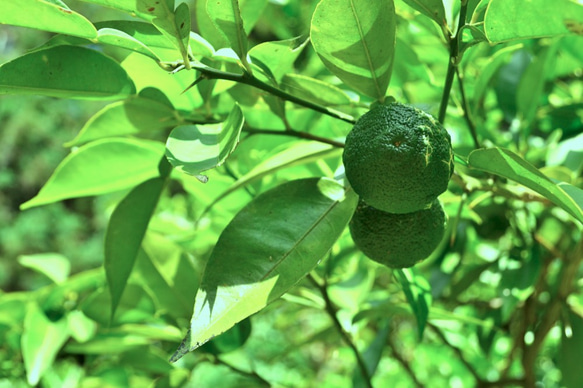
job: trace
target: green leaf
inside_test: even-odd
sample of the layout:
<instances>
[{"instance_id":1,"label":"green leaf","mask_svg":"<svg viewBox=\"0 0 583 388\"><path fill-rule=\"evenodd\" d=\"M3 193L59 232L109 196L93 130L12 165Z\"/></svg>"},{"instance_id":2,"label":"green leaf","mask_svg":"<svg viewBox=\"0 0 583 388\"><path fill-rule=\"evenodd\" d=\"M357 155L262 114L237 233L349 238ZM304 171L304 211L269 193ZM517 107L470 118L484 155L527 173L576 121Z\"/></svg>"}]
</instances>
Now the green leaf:
<instances>
[{"instance_id":1,"label":"green leaf","mask_svg":"<svg viewBox=\"0 0 583 388\"><path fill-rule=\"evenodd\" d=\"M350 105L351 101L348 95L339 88L328 83L300 74L286 74L282 81L282 88L295 96L320 104L327 106Z\"/></svg>"},{"instance_id":2,"label":"green leaf","mask_svg":"<svg viewBox=\"0 0 583 388\"><path fill-rule=\"evenodd\" d=\"M569 309L565 315L564 313L566 323L563 326L560 347L557 353L558 357L557 363L562 375L561 386L568 388L576 388L580 385L581 379L581 366L578 361L581 350L583 346L583 318ZM566 331L571 335L566 335Z\"/></svg>"},{"instance_id":3,"label":"green leaf","mask_svg":"<svg viewBox=\"0 0 583 388\"><path fill-rule=\"evenodd\" d=\"M342 150L325 144L313 142L311 143L299 142L287 148L281 152L263 161L246 174L238 179L230 188L219 195L209 204L203 213L205 213L221 200L232 193L246 186L280 170L285 168L289 168L294 166L324 159L328 157L341 156Z\"/></svg>"},{"instance_id":4,"label":"green leaf","mask_svg":"<svg viewBox=\"0 0 583 388\"><path fill-rule=\"evenodd\" d=\"M21 341L22 355L27 376L27 381L32 386L36 386L42 376L53 363L59 351L69 337L69 333L67 327L67 319L62 319L55 322L50 321L35 302L31 302L28 306L24 322L24 326Z\"/></svg>"},{"instance_id":5,"label":"green leaf","mask_svg":"<svg viewBox=\"0 0 583 388\"><path fill-rule=\"evenodd\" d=\"M83 0L83 1L111 8L134 15L147 20L151 20L167 9L174 10L174 0Z\"/></svg>"},{"instance_id":6,"label":"green leaf","mask_svg":"<svg viewBox=\"0 0 583 388\"><path fill-rule=\"evenodd\" d=\"M255 46L248 52L253 64L269 70L270 75L279 83L284 76L293 71L293 65L301 52L308 42L308 40L302 41L298 39L291 39L281 41L265 42Z\"/></svg>"},{"instance_id":7,"label":"green leaf","mask_svg":"<svg viewBox=\"0 0 583 388\"><path fill-rule=\"evenodd\" d=\"M445 15L445 11L443 3L443 0L404 0L404 2L416 10L432 19L441 27L447 26L447 20Z\"/></svg>"},{"instance_id":8,"label":"green leaf","mask_svg":"<svg viewBox=\"0 0 583 388\"><path fill-rule=\"evenodd\" d=\"M0 14L0 24L7 24L37 29L56 33L60 33L83 38L92 39L97 38L97 32L92 23L83 16L69 9L64 3L48 0L21 0L15 1L9 0L3 2Z\"/></svg>"},{"instance_id":9,"label":"green leaf","mask_svg":"<svg viewBox=\"0 0 583 388\"><path fill-rule=\"evenodd\" d=\"M161 165L161 176L142 183L133 189L117 206L110 218L105 238L104 265L111 296L111 317L113 317L132 270L150 220L153 214L165 185L167 176L172 170L164 159Z\"/></svg>"},{"instance_id":10,"label":"green leaf","mask_svg":"<svg viewBox=\"0 0 583 388\"><path fill-rule=\"evenodd\" d=\"M57 46L46 49L35 51L15 59L0 66L0 94L28 94L67 98L108 100L125 98L135 93L135 86L121 66L110 58L96 51L82 47L70 46Z\"/></svg>"},{"instance_id":11,"label":"green leaf","mask_svg":"<svg viewBox=\"0 0 583 388\"><path fill-rule=\"evenodd\" d=\"M408 302L416 318L418 326L418 335L420 340L422 339L427 320L429 313L429 307L432 301L431 290L431 286L424 277L417 273L416 268L397 269L395 272L406 296Z\"/></svg>"},{"instance_id":12,"label":"green leaf","mask_svg":"<svg viewBox=\"0 0 583 388\"><path fill-rule=\"evenodd\" d=\"M166 145L166 155L170 163L179 170L190 175L198 176L201 180L206 182L205 177L199 176L201 172L213 168L222 164L234 150L238 143L241 130L244 122L244 118L241 110L236 104L224 123L219 124L199 125L184 125L176 127L169 136Z\"/></svg>"},{"instance_id":13,"label":"green leaf","mask_svg":"<svg viewBox=\"0 0 583 388\"><path fill-rule=\"evenodd\" d=\"M30 268L38 272L43 274L57 284L65 281L69 275L70 271L70 261L65 256L55 253L42 253L40 254L18 256L18 261L22 266Z\"/></svg>"},{"instance_id":14,"label":"green leaf","mask_svg":"<svg viewBox=\"0 0 583 388\"><path fill-rule=\"evenodd\" d=\"M338 182L325 178L312 178L288 182L260 195L239 212L222 233L210 257L199 289L195 299L195 306L190 328L182 344L172 357L173 362L230 328L236 323L255 313L285 293L317 265L342 233L351 217L358 200L353 191L346 191Z\"/></svg>"},{"instance_id":15,"label":"green leaf","mask_svg":"<svg viewBox=\"0 0 583 388\"><path fill-rule=\"evenodd\" d=\"M572 196L567 194L564 189L569 186L564 184L557 185L532 165L518 155L508 149L498 148L493 148L489 149L481 149L473 151L468 158L468 163L470 167L510 179L523 185L535 191L566 211L578 220L583 223L583 210L580 199L578 203L575 187L566 189L572 192Z\"/></svg>"},{"instance_id":16,"label":"green leaf","mask_svg":"<svg viewBox=\"0 0 583 388\"><path fill-rule=\"evenodd\" d=\"M160 58L149 48L146 45L130 35L122 31L110 28L103 28L98 31L97 40L101 43L124 48L143 54L159 62Z\"/></svg>"},{"instance_id":17,"label":"green leaf","mask_svg":"<svg viewBox=\"0 0 583 388\"><path fill-rule=\"evenodd\" d=\"M121 190L133 186L158 175L158 166L160 159L163 155L163 145L157 142L131 139L117 139L113 138L95 141L79 148L71 153L61 162L47 182L35 197L21 205L22 210L71 198L98 195Z\"/></svg>"},{"instance_id":18,"label":"green leaf","mask_svg":"<svg viewBox=\"0 0 583 388\"><path fill-rule=\"evenodd\" d=\"M243 20L241 16L238 0L225 0L221 1L215 0L207 0L206 9L208 15L217 29L218 29L235 53L237 54L243 65L249 72L250 66L247 61L248 44L247 37L243 24Z\"/></svg>"},{"instance_id":19,"label":"green leaf","mask_svg":"<svg viewBox=\"0 0 583 388\"><path fill-rule=\"evenodd\" d=\"M108 105L94 115L84 126L76 137L71 141L64 145L69 147L102 138L120 136L132 135L140 133L162 131L176 126L180 121L180 119L175 111L167 105L152 99L145 97L141 94L137 96L132 96L125 100Z\"/></svg>"},{"instance_id":20,"label":"green leaf","mask_svg":"<svg viewBox=\"0 0 583 388\"><path fill-rule=\"evenodd\" d=\"M169 7L174 5L174 0L162 1L160 5L153 14L156 16L152 21L153 25L177 47L181 54L186 68L190 70L190 62L189 55L190 51L189 47L191 23L189 7L186 3L181 3L175 10Z\"/></svg>"},{"instance_id":21,"label":"green leaf","mask_svg":"<svg viewBox=\"0 0 583 388\"><path fill-rule=\"evenodd\" d=\"M583 5L571 0L557 0L553 1L543 0L530 0L526 2L515 0L491 0L487 9L484 21L486 36L491 43L497 43L517 39L527 39L561 35L572 33L580 35L583 28Z\"/></svg>"},{"instance_id":22,"label":"green leaf","mask_svg":"<svg viewBox=\"0 0 583 388\"><path fill-rule=\"evenodd\" d=\"M311 26L311 38L314 48L328 69L349 86L366 95L383 101L390 80L394 56L396 19L393 0L321 0L314 13Z\"/></svg>"}]
</instances>

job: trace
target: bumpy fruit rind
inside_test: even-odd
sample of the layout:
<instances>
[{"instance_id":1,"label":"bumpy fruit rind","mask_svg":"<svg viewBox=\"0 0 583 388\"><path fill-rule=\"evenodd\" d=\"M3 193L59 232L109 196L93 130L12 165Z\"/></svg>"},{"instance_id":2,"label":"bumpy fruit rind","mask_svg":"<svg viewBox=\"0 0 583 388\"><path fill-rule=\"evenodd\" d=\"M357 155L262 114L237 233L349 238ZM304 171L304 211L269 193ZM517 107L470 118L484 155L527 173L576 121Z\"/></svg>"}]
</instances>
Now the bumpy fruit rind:
<instances>
[{"instance_id":1,"label":"bumpy fruit rind","mask_svg":"<svg viewBox=\"0 0 583 388\"><path fill-rule=\"evenodd\" d=\"M343 155L346 177L357 194L368 204L380 210L393 213L408 213L427 208L446 189L454 168L450 136L440 123L431 116L420 110L400 103L392 103L375 107L360 118L347 136Z\"/></svg>"},{"instance_id":2,"label":"bumpy fruit rind","mask_svg":"<svg viewBox=\"0 0 583 388\"><path fill-rule=\"evenodd\" d=\"M350 233L355 244L366 256L375 261L391 268L405 268L410 267L425 259L434 251L441 241L445 231L445 214L439 201L435 199L430 208L411 213L401 214L387 213L367 205L361 200L349 224Z\"/></svg>"}]
</instances>

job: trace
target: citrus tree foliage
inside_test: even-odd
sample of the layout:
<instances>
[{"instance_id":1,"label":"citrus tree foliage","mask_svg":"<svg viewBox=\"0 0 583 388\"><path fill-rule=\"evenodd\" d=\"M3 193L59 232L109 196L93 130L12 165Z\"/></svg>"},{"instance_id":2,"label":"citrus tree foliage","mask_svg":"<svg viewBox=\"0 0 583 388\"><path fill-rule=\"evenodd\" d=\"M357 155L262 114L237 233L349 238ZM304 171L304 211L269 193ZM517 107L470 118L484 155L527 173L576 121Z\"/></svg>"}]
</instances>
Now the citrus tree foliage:
<instances>
[{"instance_id":1,"label":"citrus tree foliage","mask_svg":"<svg viewBox=\"0 0 583 388\"><path fill-rule=\"evenodd\" d=\"M47 285L37 290L0 293L0 381L11 386L150 386L154 387L325 386L389 387L432 386L580 386L580 350L583 345L583 299L581 278L583 209L582 54L583 6L577 1L459 0L287 0L193 0L93 0L68 5L60 0L6 0L0 6L0 23L52 33L46 43L0 65L0 102L26 95L101 102L100 108L65 145L69 151L37 194L21 204L21 211L83 197L103 197L109 200L102 265L69 274L76 258L44 251L19 257L19 265L47 277ZM447 191L439 197L448 219L445 235L435 252L411 269L391 270L368 259L352 242L347 227L359 200L344 178L341 154L345 138L358 118L375 105L395 100L431 112L451 134L456 166ZM104 9L111 18L96 17Z\"/></svg>"}]
</instances>

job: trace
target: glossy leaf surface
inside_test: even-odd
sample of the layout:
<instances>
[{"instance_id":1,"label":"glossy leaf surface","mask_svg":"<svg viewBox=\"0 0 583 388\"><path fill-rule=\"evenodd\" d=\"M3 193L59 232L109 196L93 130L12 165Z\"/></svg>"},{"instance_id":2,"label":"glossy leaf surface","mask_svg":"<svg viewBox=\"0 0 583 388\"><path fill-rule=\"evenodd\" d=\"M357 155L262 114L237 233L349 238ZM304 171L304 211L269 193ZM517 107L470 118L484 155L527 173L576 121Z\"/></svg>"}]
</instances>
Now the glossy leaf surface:
<instances>
[{"instance_id":1,"label":"glossy leaf surface","mask_svg":"<svg viewBox=\"0 0 583 388\"><path fill-rule=\"evenodd\" d=\"M166 155L171 164L177 169L190 175L199 176L201 172L221 165L234 150L238 142L240 133L244 122L243 114L239 107L235 106L227 118L225 122L219 124L197 125L184 125L176 127L171 133L166 144Z\"/></svg>"},{"instance_id":2,"label":"glossy leaf surface","mask_svg":"<svg viewBox=\"0 0 583 388\"><path fill-rule=\"evenodd\" d=\"M97 36L97 32L92 23L83 16L66 7L64 3L39 0L7 0L2 2L2 10L0 13L0 24L7 24L37 29L56 33L60 33L83 38L92 39Z\"/></svg>"},{"instance_id":3,"label":"glossy leaf surface","mask_svg":"<svg viewBox=\"0 0 583 388\"><path fill-rule=\"evenodd\" d=\"M349 86L370 97L383 100L390 80L394 54L396 21L395 11L393 1L379 0L322 0L318 5L314 13L311 26L311 38L314 48L328 69Z\"/></svg>"},{"instance_id":4,"label":"glossy leaf surface","mask_svg":"<svg viewBox=\"0 0 583 388\"><path fill-rule=\"evenodd\" d=\"M166 177L171 169L165 160L161 164L161 176L147 181L135 187L117 206L110 218L105 238L104 266L111 296L111 316L113 317L133 268L137 256L149 223L166 182Z\"/></svg>"},{"instance_id":5,"label":"glossy leaf surface","mask_svg":"<svg viewBox=\"0 0 583 388\"><path fill-rule=\"evenodd\" d=\"M213 23L229 44L231 49L236 53L245 67L250 68L247 62L248 42L242 19L238 0L208 0L206 6L206 10Z\"/></svg>"},{"instance_id":6,"label":"glossy leaf surface","mask_svg":"<svg viewBox=\"0 0 583 388\"><path fill-rule=\"evenodd\" d=\"M288 182L260 195L238 213L221 235L210 257L199 289L196 296L194 312L188 334L172 358L174 361L230 328L236 323L260 310L286 292L316 266L343 231L356 207L357 197L351 190L346 192L338 182L325 178L312 178Z\"/></svg>"},{"instance_id":7,"label":"glossy leaf surface","mask_svg":"<svg viewBox=\"0 0 583 388\"><path fill-rule=\"evenodd\" d=\"M61 162L47 182L35 197L21 205L21 209L25 209L59 201L65 199L103 194L131 187L158 175L158 164L164 149L162 144L150 141L127 139L105 139L93 142L81 147L70 154Z\"/></svg>"},{"instance_id":8,"label":"glossy leaf surface","mask_svg":"<svg viewBox=\"0 0 583 388\"><path fill-rule=\"evenodd\" d=\"M35 51L24 55L0 66L0 94L29 94L65 98L108 100L124 98L135 93L135 87L132 81L120 65L112 59L96 51L82 47L70 46L56 46L47 49Z\"/></svg>"},{"instance_id":9,"label":"glossy leaf surface","mask_svg":"<svg viewBox=\"0 0 583 388\"><path fill-rule=\"evenodd\" d=\"M518 39L527 39L561 35L573 33L580 34L583 29L583 5L571 0L557 0L553 1L539 0L520 1L516 0L491 0L484 19L486 36L490 42L495 43Z\"/></svg>"},{"instance_id":10,"label":"glossy leaf surface","mask_svg":"<svg viewBox=\"0 0 583 388\"><path fill-rule=\"evenodd\" d=\"M535 191L566 211L578 220L583 223L583 204L581 200L580 190L573 186L568 187L568 193L562 188L568 186L564 184L556 184L537 169L521 157L508 149L498 148L493 148L489 149L481 149L473 151L469 156L468 160L470 167L491 173L517 182Z\"/></svg>"}]
</instances>

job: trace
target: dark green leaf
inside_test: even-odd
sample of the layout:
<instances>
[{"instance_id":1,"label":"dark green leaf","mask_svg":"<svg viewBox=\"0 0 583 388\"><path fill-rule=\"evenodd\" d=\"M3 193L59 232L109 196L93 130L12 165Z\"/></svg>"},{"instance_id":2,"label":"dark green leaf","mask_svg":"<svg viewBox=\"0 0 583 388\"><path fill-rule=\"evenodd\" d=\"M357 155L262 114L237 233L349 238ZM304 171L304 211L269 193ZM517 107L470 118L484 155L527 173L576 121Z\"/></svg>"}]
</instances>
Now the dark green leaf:
<instances>
[{"instance_id":1,"label":"dark green leaf","mask_svg":"<svg viewBox=\"0 0 583 388\"><path fill-rule=\"evenodd\" d=\"M430 285L424 277L417 273L415 268L395 270L402 287L412 311L416 318L418 326L418 333L419 339L422 339L429 312L429 308L432 301Z\"/></svg>"},{"instance_id":2,"label":"dark green leaf","mask_svg":"<svg viewBox=\"0 0 583 388\"><path fill-rule=\"evenodd\" d=\"M383 101L390 80L394 56L396 19L393 0L322 0L318 5L314 13L311 28L311 38L314 48L328 69L348 85L366 95Z\"/></svg>"},{"instance_id":3,"label":"dark green leaf","mask_svg":"<svg viewBox=\"0 0 583 388\"><path fill-rule=\"evenodd\" d=\"M51 1L33 0L21 0L15 1L10 0L2 2L2 12L0 12L0 24L8 24L65 34L89 39L93 39L97 37L97 32L92 23L83 16L69 9L64 3Z\"/></svg>"},{"instance_id":4,"label":"dark green leaf","mask_svg":"<svg viewBox=\"0 0 583 388\"><path fill-rule=\"evenodd\" d=\"M413 8L432 19L441 27L447 26L447 19L446 19L444 6L442 0L405 0L403 1Z\"/></svg>"},{"instance_id":5,"label":"dark green leaf","mask_svg":"<svg viewBox=\"0 0 583 388\"><path fill-rule=\"evenodd\" d=\"M485 15L485 31L489 41L495 43L517 39L526 39L560 35L572 33L581 34L583 30L583 5L571 0L557 0L553 1L543 0L531 0L526 2L514 0L491 0Z\"/></svg>"},{"instance_id":6,"label":"dark green leaf","mask_svg":"<svg viewBox=\"0 0 583 388\"><path fill-rule=\"evenodd\" d=\"M171 133L166 144L166 155L171 164L180 171L199 177L201 172L213 168L222 164L234 150L237 145L244 120L241 109L236 105L227 118L225 122L219 124L199 125L184 125L176 127Z\"/></svg>"},{"instance_id":7,"label":"dark green leaf","mask_svg":"<svg viewBox=\"0 0 583 388\"><path fill-rule=\"evenodd\" d=\"M166 176L170 170L170 166L160 166L165 170L160 177L151 179L135 187L117 206L110 218L105 238L104 266L112 300L111 309L111 316L113 316L132 270L149 223L166 182ZM167 164L164 160L162 164Z\"/></svg>"},{"instance_id":8,"label":"dark green leaf","mask_svg":"<svg viewBox=\"0 0 583 388\"><path fill-rule=\"evenodd\" d=\"M562 187L567 186L556 184L525 160L510 150L501 148L492 148L490 149L481 149L473 151L468 158L468 162L470 167L491 173L517 182L535 191L566 211L582 223L583 221L583 209L571 195L568 195ZM575 192L569 188L568 190Z\"/></svg>"},{"instance_id":9,"label":"dark green leaf","mask_svg":"<svg viewBox=\"0 0 583 388\"><path fill-rule=\"evenodd\" d=\"M569 310L566 316L563 327L563 334L561 339L560 348L558 352L559 357L557 363L562 375L561 386L567 388L579 388L581 381L581 373L580 354L583 347L583 318L574 312Z\"/></svg>"},{"instance_id":10,"label":"dark green leaf","mask_svg":"<svg viewBox=\"0 0 583 388\"><path fill-rule=\"evenodd\" d=\"M185 354L225 331L238 322L262 309L268 304L285 293L309 272L330 249L345 228L357 204L357 197L352 190L346 191L338 182L325 178L313 178L288 182L260 195L238 213L221 235L210 257L199 289L195 299L195 309L188 334L179 348L173 356L172 361L178 360Z\"/></svg>"},{"instance_id":11,"label":"dark green leaf","mask_svg":"<svg viewBox=\"0 0 583 388\"><path fill-rule=\"evenodd\" d=\"M79 148L71 153L61 162L47 182L35 197L21 205L21 210L70 198L97 195L121 190L135 185L158 175L158 163L163 154L163 145L156 142L128 139L115 138L95 141Z\"/></svg>"},{"instance_id":12,"label":"dark green leaf","mask_svg":"<svg viewBox=\"0 0 583 388\"><path fill-rule=\"evenodd\" d=\"M35 51L15 59L0 66L0 93L44 95L53 97L108 100L125 98L135 93L135 87L132 81L120 65L110 58L96 51L82 47L70 46L56 46L47 49Z\"/></svg>"}]
</instances>

